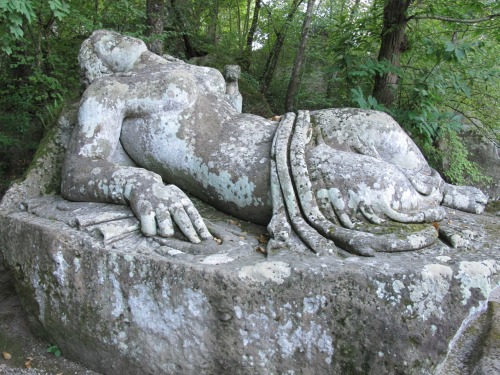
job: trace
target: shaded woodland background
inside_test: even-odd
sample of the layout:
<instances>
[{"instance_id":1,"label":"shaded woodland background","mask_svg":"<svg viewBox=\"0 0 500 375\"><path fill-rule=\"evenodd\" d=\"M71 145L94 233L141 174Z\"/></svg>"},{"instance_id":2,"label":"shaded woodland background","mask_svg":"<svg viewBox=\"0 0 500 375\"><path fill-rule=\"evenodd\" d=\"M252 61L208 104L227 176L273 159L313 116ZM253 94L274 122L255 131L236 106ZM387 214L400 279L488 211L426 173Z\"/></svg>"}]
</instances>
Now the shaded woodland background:
<instances>
[{"instance_id":1,"label":"shaded woodland background","mask_svg":"<svg viewBox=\"0 0 500 375\"><path fill-rule=\"evenodd\" d=\"M81 94L77 56L81 42L95 29L106 28L144 39L153 52L169 54L195 64L211 66L221 70L227 64L239 64L243 71L239 86L244 98L244 111L268 117L293 110L338 107L372 108L388 112L401 124L422 149L433 166L441 171L444 160L452 166L444 174L450 182L461 183L467 178L481 180L481 167L470 162L459 133L465 128L474 127L485 137L499 145L500 49L500 2L493 0L275 0L0 0L0 196L11 181L22 175L43 135L53 126L64 105L76 100Z\"/></svg>"}]
</instances>

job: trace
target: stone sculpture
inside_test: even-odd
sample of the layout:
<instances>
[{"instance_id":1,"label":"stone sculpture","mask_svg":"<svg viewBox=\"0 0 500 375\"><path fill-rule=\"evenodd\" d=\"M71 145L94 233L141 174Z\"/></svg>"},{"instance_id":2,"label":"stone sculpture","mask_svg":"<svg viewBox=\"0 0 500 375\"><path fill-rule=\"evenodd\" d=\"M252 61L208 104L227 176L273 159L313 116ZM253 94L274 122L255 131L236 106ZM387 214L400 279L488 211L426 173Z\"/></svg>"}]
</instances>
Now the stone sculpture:
<instances>
[{"instance_id":1,"label":"stone sculpture","mask_svg":"<svg viewBox=\"0 0 500 375\"><path fill-rule=\"evenodd\" d=\"M297 240L297 236L312 250L319 252L339 246L355 254L373 255L375 251L398 251L418 249L430 245L437 237L435 229L429 224L412 231L393 232L394 223L429 223L443 219L445 213L440 204L474 213L481 213L488 199L476 188L450 186L430 167L417 147L393 119L383 113L353 109L333 109L284 115L279 124L254 115L239 113L229 101L223 76L215 69L195 66L160 57L150 52L141 40L103 30L94 32L83 44L79 56L83 80L88 86L81 100L77 125L70 143L63 168L62 195L69 200L128 204L140 221L143 235L168 237L174 233L174 222L192 243L212 238L202 219L184 190L224 212L258 224L268 224L273 238L269 245L274 248Z\"/></svg>"},{"instance_id":2,"label":"stone sculpture","mask_svg":"<svg viewBox=\"0 0 500 375\"><path fill-rule=\"evenodd\" d=\"M224 68L224 77L226 81L226 93L232 106L240 113L242 112L242 96L239 90L238 83L241 73L241 68L237 65L226 65Z\"/></svg>"}]
</instances>

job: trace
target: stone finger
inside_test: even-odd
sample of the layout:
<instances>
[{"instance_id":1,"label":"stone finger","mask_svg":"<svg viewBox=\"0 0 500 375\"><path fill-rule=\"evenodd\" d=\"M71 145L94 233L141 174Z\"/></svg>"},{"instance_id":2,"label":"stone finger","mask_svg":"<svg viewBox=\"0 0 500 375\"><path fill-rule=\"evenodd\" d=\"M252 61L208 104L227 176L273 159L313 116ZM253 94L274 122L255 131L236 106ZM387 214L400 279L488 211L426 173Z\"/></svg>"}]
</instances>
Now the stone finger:
<instances>
[{"instance_id":1,"label":"stone finger","mask_svg":"<svg viewBox=\"0 0 500 375\"><path fill-rule=\"evenodd\" d=\"M138 210L137 214L141 224L141 232L146 236L153 236L157 234L157 229L155 217L155 213L151 205L148 201L143 200L138 203Z\"/></svg>"},{"instance_id":2,"label":"stone finger","mask_svg":"<svg viewBox=\"0 0 500 375\"><path fill-rule=\"evenodd\" d=\"M184 206L185 211L189 217L191 222L199 236L203 240L211 239L213 238L205 224L204 220L199 213L190 200Z\"/></svg>"},{"instance_id":3,"label":"stone finger","mask_svg":"<svg viewBox=\"0 0 500 375\"><path fill-rule=\"evenodd\" d=\"M170 212L165 208L160 206L156 211L156 219L158 226L158 234L162 237L170 237L174 235L174 229L172 220Z\"/></svg>"},{"instance_id":4,"label":"stone finger","mask_svg":"<svg viewBox=\"0 0 500 375\"><path fill-rule=\"evenodd\" d=\"M331 204L336 215L341 224L345 227L351 229L355 227L348 215L345 211L345 204L340 195L340 192L336 189L333 188L328 191Z\"/></svg>"},{"instance_id":5,"label":"stone finger","mask_svg":"<svg viewBox=\"0 0 500 375\"><path fill-rule=\"evenodd\" d=\"M414 212L405 213L397 211L387 206L383 208L383 209L386 216L392 220L403 223L421 223L425 221L426 217L424 211ZM433 219L429 221L435 221Z\"/></svg>"},{"instance_id":6,"label":"stone finger","mask_svg":"<svg viewBox=\"0 0 500 375\"><path fill-rule=\"evenodd\" d=\"M432 192L435 185L434 181L430 182L425 178L422 175L418 178L411 176L407 176L409 181L417 192L421 194L426 196L430 194Z\"/></svg>"},{"instance_id":7,"label":"stone finger","mask_svg":"<svg viewBox=\"0 0 500 375\"><path fill-rule=\"evenodd\" d=\"M170 212L172 215L173 219L180 229L190 242L195 243L200 243L201 241L197 234L195 229L188 215L185 211L183 206L180 204L176 204L171 207Z\"/></svg>"},{"instance_id":8,"label":"stone finger","mask_svg":"<svg viewBox=\"0 0 500 375\"><path fill-rule=\"evenodd\" d=\"M381 224L384 220L381 218L373 211L372 207L364 204L361 204L359 208L364 217L370 222L374 224Z\"/></svg>"},{"instance_id":9,"label":"stone finger","mask_svg":"<svg viewBox=\"0 0 500 375\"><path fill-rule=\"evenodd\" d=\"M168 189L169 193L175 195L177 198L177 200L185 199L189 199L184 191L183 191L178 187L175 185L171 184L166 186Z\"/></svg>"},{"instance_id":10,"label":"stone finger","mask_svg":"<svg viewBox=\"0 0 500 375\"><path fill-rule=\"evenodd\" d=\"M327 189L323 189L317 192L316 200L317 198L318 207L320 211L325 217L328 220L336 225L341 225L341 224L334 211L329 197Z\"/></svg>"}]
</instances>

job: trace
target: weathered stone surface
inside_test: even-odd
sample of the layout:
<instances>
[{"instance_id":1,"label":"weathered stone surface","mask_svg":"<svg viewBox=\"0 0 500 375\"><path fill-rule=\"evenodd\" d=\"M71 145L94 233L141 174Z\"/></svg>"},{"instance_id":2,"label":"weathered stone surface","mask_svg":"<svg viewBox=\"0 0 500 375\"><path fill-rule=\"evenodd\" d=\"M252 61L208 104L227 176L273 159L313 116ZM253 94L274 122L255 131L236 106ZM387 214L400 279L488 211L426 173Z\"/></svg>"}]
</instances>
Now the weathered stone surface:
<instances>
[{"instance_id":1,"label":"weathered stone surface","mask_svg":"<svg viewBox=\"0 0 500 375\"><path fill-rule=\"evenodd\" d=\"M421 251L394 254L380 253L374 258L332 255L319 257L290 250L280 250L266 256L257 251L259 233L265 229L245 224L243 229L206 207L199 208L224 241L207 250L203 245L190 244L180 252L175 239L168 244L143 237L136 226L113 237L114 231L135 218L120 216L114 205L72 203L55 196L30 199L25 205L26 210L2 210L0 218L0 243L8 266L13 269L24 306L34 321L67 354L106 374L162 373L167 374L207 374L228 373L251 374L285 373L378 374L384 373L429 374L445 359L449 343L468 316L481 308L493 288L500 283L498 240L498 218L450 212L448 223L471 233L470 242L462 248L452 249L442 243ZM86 220L92 211L96 224L89 229ZM100 225L101 218L116 218L114 229L111 221Z\"/></svg>"},{"instance_id":2,"label":"weathered stone surface","mask_svg":"<svg viewBox=\"0 0 500 375\"><path fill-rule=\"evenodd\" d=\"M285 234L284 228L273 228L274 223L282 221L282 209L291 220L292 233L287 236L300 238L313 252L340 247L355 254L372 255L377 251L402 251L419 249L434 243L437 233L431 224L445 217L441 205L479 214L484 210L488 198L476 188L449 186L429 165L416 145L391 117L380 112L349 108L299 112L298 117L288 112L278 124L255 115L239 113L229 96L237 93L236 79L239 72L233 68L227 70L228 84L217 70L167 60L151 53L143 41L105 30L97 30L82 44L79 61L87 88L82 97L77 120L67 151L62 173L61 194L67 199L74 201L109 203L129 205L140 222L142 233L147 236L159 235L165 238L173 235L173 223L194 243L212 238L185 191L227 214L262 225L273 224L269 232ZM392 222L428 224L423 229L394 232ZM443 230L445 236L454 235ZM275 193L281 190L283 198Z\"/></svg>"},{"instance_id":3,"label":"weathered stone surface","mask_svg":"<svg viewBox=\"0 0 500 375\"><path fill-rule=\"evenodd\" d=\"M496 287L491 293L487 302L483 303L479 310L464 321L459 331L450 343L448 353L444 361L438 366L437 375L483 374L491 374L492 375L500 373L500 288Z\"/></svg>"},{"instance_id":4,"label":"weathered stone surface","mask_svg":"<svg viewBox=\"0 0 500 375\"><path fill-rule=\"evenodd\" d=\"M224 77L226 81L226 94L230 102L234 109L240 113L242 112L243 100L241 93L239 92L238 81L240 77L241 72L241 68L237 65L228 65L224 67Z\"/></svg>"},{"instance_id":5,"label":"weathered stone surface","mask_svg":"<svg viewBox=\"0 0 500 375\"><path fill-rule=\"evenodd\" d=\"M140 234L138 221L127 207L110 204L67 202L58 195L46 196L40 176L53 186L51 178L57 179L62 153L50 152L42 155L43 164L37 161L24 182L13 187L2 201L0 212L0 247L7 265L15 273L17 288L34 327L58 346L68 355L105 374L218 374L321 373L325 374L380 373L431 374L444 361L450 361L455 346L449 344L468 318L483 307L491 290L500 283L499 218L492 215L474 215L448 210L448 217L440 226L462 232L462 241L456 250L440 242L425 250L399 253L379 253L373 258L356 257L340 251L317 257L301 248L275 250L266 256L262 253L265 228L238 221L195 200L212 233L223 243L192 244L176 238L144 237ZM57 132L45 142L50 145L57 139L64 139L64 132ZM481 365L494 356L484 350ZM495 338L493 328L488 337Z\"/></svg>"}]
</instances>

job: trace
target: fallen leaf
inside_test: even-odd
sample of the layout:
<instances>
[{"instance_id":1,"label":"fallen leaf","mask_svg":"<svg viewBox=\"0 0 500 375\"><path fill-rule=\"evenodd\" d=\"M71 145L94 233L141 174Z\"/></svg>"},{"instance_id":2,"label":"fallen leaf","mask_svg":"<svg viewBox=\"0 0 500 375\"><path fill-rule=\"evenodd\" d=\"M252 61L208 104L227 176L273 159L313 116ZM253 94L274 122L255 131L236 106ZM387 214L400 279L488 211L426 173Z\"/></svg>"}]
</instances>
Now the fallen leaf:
<instances>
[{"instance_id":1,"label":"fallen leaf","mask_svg":"<svg viewBox=\"0 0 500 375\"><path fill-rule=\"evenodd\" d=\"M6 360L10 360L12 356L11 355L10 353L6 352L2 352L3 356L4 359Z\"/></svg>"},{"instance_id":2,"label":"fallen leaf","mask_svg":"<svg viewBox=\"0 0 500 375\"><path fill-rule=\"evenodd\" d=\"M260 243L265 244L269 242L269 237L264 234L262 234L257 238Z\"/></svg>"},{"instance_id":3,"label":"fallen leaf","mask_svg":"<svg viewBox=\"0 0 500 375\"><path fill-rule=\"evenodd\" d=\"M432 222L432 224L436 230L439 230L439 223L437 222Z\"/></svg>"},{"instance_id":4,"label":"fallen leaf","mask_svg":"<svg viewBox=\"0 0 500 375\"><path fill-rule=\"evenodd\" d=\"M238 221L233 220L229 220L229 223L233 225L235 225L239 227L241 227L241 223Z\"/></svg>"},{"instance_id":5,"label":"fallen leaf","mask_svg":"<svg viewBox=\"0 0 500 375\"><path fill-rule=\"evenodd\" d=\"M24 364L25 368L30 369L31 369L31 362L33 359L32 357L28 357L27 356L26 361Z\"/></svg>"},{"instance_id":6,"label":"fallen leaf","mask_svg":"<svg viewBox=\"0 0 500 375\"><path fill-rule=\"evenodd\" d=\"M267 255L267 250L262 246L258 246L256 249L256 251L262 254Z\"/></svg>"}]
</instances>

